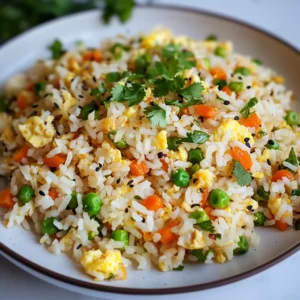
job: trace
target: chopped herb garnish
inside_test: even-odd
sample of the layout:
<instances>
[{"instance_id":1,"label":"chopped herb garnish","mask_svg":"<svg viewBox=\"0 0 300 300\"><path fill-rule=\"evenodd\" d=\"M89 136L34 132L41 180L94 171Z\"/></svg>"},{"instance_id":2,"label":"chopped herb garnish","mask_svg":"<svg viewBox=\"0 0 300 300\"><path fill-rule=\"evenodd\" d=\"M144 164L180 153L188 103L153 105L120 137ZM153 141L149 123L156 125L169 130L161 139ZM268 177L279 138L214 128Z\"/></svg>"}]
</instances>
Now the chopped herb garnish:
<instances>
[{"instance_id":1,"label":"chopped herb garnish","mask_svg":"<svg viewBox=\"0 0 300 300\"><path fill-rule=\"evenodd\" d=\"M214 85L218 86L218 89L221 90L227 85L227 84L226 80L216 79L214 79L213 82Z\"/></svg>"},{"instance_id":2,"label":"chopped herb garnish","mask_svg":"<svg viewBox=\"0 0 300 300\"><path fill-rule=\"evenodd\" d=\"M215 34L211 34L207 36L205 40L208 41L217 41L217 36Z\"/></svg>"},{"instance_id":3,"label":"chopped herb garnish","mask_svg":"<svg viewBox=\"0 0 300 300\"><path fill-rule=\"evenodd\" d=\"M40 92L44 90L45 90L46 86L46 83L42 82L37 82L39 83L35 83L34 86L34 93L37 95L39 95Z\"/></svg>"},{"instance_id":4,"label":"chopped herb garnish","mask_svg":"<svg viewBox=\"0 0 300 300\"><path fill-rule=\"evenodd\" d=\"M169 59L170 58L174 57L174 55L178 52L179 46L174 44L169 44L165 46L162 49L162 57L165 58Z\"/></svg>"},{"instance_id":5,"label":"chopped herb garnish","mask_svg":"<svg viewBox=\"0 0 300 300\"><path fill-rule=\"evenodd\" d=\"M240 163L241 162L235 161L233 173L234 175L237 179L238 184L241 186L245 186L251 183L252 180L251 173L247 172Z\"/></svg>"},{"instance_id":6,"label":"chopped herb garnish","mask_svg":"<svg viewBox=\"0 0 300 300\"><path fill-rule=\"evenodd\" d=\"M299 163L295 152L294 148L292 147L289 153L289 155L287 159L283 161L286 162L296 167L298 167ZM295 171L283 165L282 167L283 169L287 169L294 173Z\"/></svg>"},{"instance_id":7,"label":"chopped herb garnish","mask_svg":"<svg viewBox=\"0 0 300 300\"><path fill-rule=\"evenodd\" d=\"M112 274L106 279L110 280L115 278L115 276L116 275Z\"/></svg>"},{"instance_id":8,"label":"chopped herb garnish","mask_svg":"<svg viewBox=\"0 0 300 300\"><path fill-rule=\"evenodd\" d=\"M121 72L111 72L107 74L106 73L106 78L105 82L107 83L120 81L122 79L129 76L129 73L127 72L119 73Z\"/></svg>"},{"instance_id":9,"label":"chopped herb garnish","mask_svg":"<svg viewBox=\"0 0 300 300\"><path fill-rule=\"evenodd\" d=\"M204 263L206 260L209 253L213 251L209 250L205 252L202 251L204 250L196 249L198 250L193 250L192 249L191 254L194 256L199 260L197 261Z\"/></svg>"},{"instance_id":10,"label":"chopped herb garnish","mask_svg":"<svg viewBox=\"0 0 300 300\"><path fill-rule=\"evenodd\" d=\"M172 269L175 271L181 271L185 268L184 267L183 265L179 265L178 267Z\"/></svg>"},{"instance_id":11,"label":"chopped herb garnish","mask_svg":"<svg viewBox=\"0 0 300 300\"><path fill-rule=\"evenodd\" d=\"M300 190L298 189L293 189L291 193L291 196L300 196Z\"/></svg>"},{"instance_id":12,"label":"chopped herb garnish","mask_svg":"<svg viewBox=\"0 0 300 300\"><path fill-rule=\"evenodd\" d=\"M261 60L257 58L253 58L255 59L252 59L252 62L258 65L262 65L263 64Z\"/></svg>"},{"instance_id":13,"label":"chopped herb garnish","mask_svg":"<svg viewBox=\"0 0 300 300\"><path fill-rule=\"evenodd\" d=\"M148 54L144 54L139 56L138 56L136 60L135 59L136 67L136 72L139 73L145 73L151 62L151 58Z\"/></svg>"},{"instance_id":14,"label":"chopped herb garnish","mask_svg":"<svg viewBox=\"0 0 300 300\"><path fill-rule=\"evenodd\" d=\"M254 97L249 100L249 101L240 112L243 116L244 118L248 118L252 112L250 111L252 107L253 107L258 103L258 99L255 97Z\"/></svg>"},{"instance_id":15,"label":"chopped herb garnish","mask_svg":"<svg viewBox=\"0 0 300 300\"><path fill-rule=\"evenodd\" d=\"M216 239L221 239L222 237L223 236L219 233L214 234L216 235Z\"/></svg>"},{"instance_id":16,"label":"chopped herb garnish","mask_svg":"<svg viewBox=\"0 0 300 300\"><path fill-rule=\"evenodd\" d=\"M187 137L182 139L183 142L193 143L202 144L206 142L209 138L210 136L206 133L201 131L195 130L195 131L191 133L187 133Z\"/></svg>"},{"instance_id":17,"label":"chopped herb garnish","mask_svg":"<svg viewBox=\"0 0 300 300\"><path fill-rule=\"evenodd\" d=\"M97 86L99 87L93 88L91 90L90 95L93 96L104 94L106 92L106 88L104 84L105 83L101 83Z\"/></svg>"},{"instance_id":18,"label":"chopped herb garnish","mask_svg":"<svg viewBox=\"0 0 300 300\"><path fill-rule=\"evenodd\" d=\"M52 58L54 59L58 59L65 53L65 49L64 51L63 46L59 39L55 40L49 47L49 51L50 50L52 54Z\"/></svg>"},{"instance_id":19,"label":"chopped herb garnish","mask_svg":"<svg viewBox=\"0 0 300 300\"><path fill-rule=\"evenodd\" d=\"M94 117L95 120L98 119L98 107L95 101L93 101L89 104L84 106L81 110L81 115L84 120L87 120L90 113L95 112Z\"/></svg>"},{"instance_id":20,"label":"chopped herb garnish","mask_svg":"<svg viewBox=\"0 0 300 300\"><path fill-rule=\"evenodd\" d=\"M135 195L134 198L134 199L138 200L142 200L142 199L139 195Z\"/></svg>"},{"instance_id":21,"label":"chopped herb garnish","mask_svg":"<svg viewBox=\"0 0 300 300\"><path fill-rule=\"evenodd\" d=\"M202 228L200 229L203 229L204 231L213 232L214 232L215 229L213 225L212 226L212 221L210 220L203 222L198 225Z\"/></svg>"},{"instance_id":22,"label":"chopped herb garnish","mask_svg":"<svg viewBox=\"0 0 300 300\"><path fill-rule=\"evenodd\" d=\"M154 102L153 101L153 106L150 106L145 109L144 112L145 113L147 117L151 122L154 127L158 126L161 127L166 127L167 123L166 118L166 111L157 104Z\"/></svg>"},{"instance_id":23,"label":"chopped herb garnish","mask_svg":"<svg viewBox=\"0 0 300 300\"><path fill-rule=\"evenodd\" d=\"M103 12L102 18L104 22L106 24L110 22L110 21L113 16L117 16L119 20L123 23L127 21L131 16L135 4L134 0L124 0L120 1L110 0L106 0L105 2L105 6Z\"/></svg>"},{"instance_id":24,"label":"chopped herb garnish","mask_svg":"<svg viewBox=\"0 0 300 300\"><path fill-rule=\"evenodd\" d=\"M259 131L258 133L260 137L266 136L268 134L264 131Z\"/></svg>"},{"instance_id":25,"label":"chopped herb garnish","mask_svg":"<svg viewBox=\"0 0 300 300\"><path fill-rule=\"evenodd\" d=\"M7 112L9 105L7 99L4 95L0 95L0 112Z\"/></svg>"},{"instance_id":26,"label":"chopped herb garnish","mask_svg":"<svg viewBox=\"0 0 300 300\"><path fill-rule=\"evenodd\" d=\"M201 83L197 82L194 83L188 87L182 90L180 93L183 97L189 101L196 100L200 100L201 98L203 89L204 89Z\"/></svg>"}]
</instances>

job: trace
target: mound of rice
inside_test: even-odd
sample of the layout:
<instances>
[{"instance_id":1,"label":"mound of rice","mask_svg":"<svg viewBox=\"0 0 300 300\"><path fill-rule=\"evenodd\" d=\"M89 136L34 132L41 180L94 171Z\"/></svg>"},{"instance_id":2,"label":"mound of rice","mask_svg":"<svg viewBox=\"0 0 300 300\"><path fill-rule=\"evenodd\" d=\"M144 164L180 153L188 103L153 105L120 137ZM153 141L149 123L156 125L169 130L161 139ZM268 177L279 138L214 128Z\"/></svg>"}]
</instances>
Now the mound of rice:
<instances>
[{"instance_id":1,"label":"mound of rice","mask_svg":"<svg viewBox=\"0 0 300 300\"><path fill-rule=\"evenodd\" d=\"M55 254L65 253L81 264L84 270L98 280L126 278L126 266L133 263L139 270L153 266L163 271L181 269L186 262L222 263L258 244L259 238L254 229L254 225L271 226L284 230L293 225L300 207L298 186L299 174L297 155L300 149L299 129L297 125L297 113L289 112L292 93L283 86L283 78L257 60L234 53L230 42L214 40L196 41L184 36L175 36L167 29L159 29L150 34L131 37L118 36L105 42L99 49L89 49L81 42L74 50L66 51L58 40L51 45L52 59L39 60L28 73L17 75L7 83L1 102L0 125L1 155L0 174L10 178L10 188L1 192L0 205L8 210L3 221L7 228L20 225L41 235L40 242ZM92 213L86 199L88 193L101 200L101 208ZM25 201L20 194L25 184L35 192ZM199 149L200 158L193 158L192 149Z\"/></svg>"}]
</instances>

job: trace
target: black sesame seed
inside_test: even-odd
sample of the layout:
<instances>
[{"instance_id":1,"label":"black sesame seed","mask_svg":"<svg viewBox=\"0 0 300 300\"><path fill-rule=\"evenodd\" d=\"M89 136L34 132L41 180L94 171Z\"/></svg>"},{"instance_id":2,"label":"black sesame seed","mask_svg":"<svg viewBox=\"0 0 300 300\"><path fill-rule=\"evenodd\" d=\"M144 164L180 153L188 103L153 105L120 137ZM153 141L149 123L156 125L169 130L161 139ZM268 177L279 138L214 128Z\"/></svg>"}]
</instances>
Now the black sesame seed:
<instances>
[{"instance_id":1,"label":"black sesame seed","mask_svg":"<svg viewBox=\"0 0 300 300\"><path fill-rule=\"evenodd\" d=\"M225 106L226 105L229 105L230 103L231 102L227 100L223 102Z\"/></svg>"},{"instance_id":2,"label":"black sesame seed","mask_svg":"<svg viewBox=\"0 0 300 300\"><path fill-rule=\"evenodd\" d=\"M199 78L201 76L201 72L199 72L198 74Z\"/></svg>"},{"instance_id":3,"label":"black sesame seed","mask_svg":"<svg viewBox=\"0 0 300 300\"><path fill-rule=\"evenodd\" d=\"M203 193L203 189L201 188L200 187L200 192Z\"/></svg>"},{"instance_id":4,"label":"black sesame seed","mask_svg":"<svg viewBox=\"0 0 300 300\"><path fill-rule=\"evenodd\" d=\"M273 140L268 140L268 144L273 145L275 144Z\"/></svg>"},{"instance_id":5,"label":"black sesame seed","mask_svg":"<svg viewBox=\"0 0 300 300\"><path fill-rule=\"evenodd\" d=\"M270 93L270 96L273 96L274 92L273 89Z\"/></svg>"},{"instance_id":6,"label":"black sesame seed","mask_svg":"<svg viewBox=\"0 0 300 300\"><path fill-rule=\"evenodd\" d=\"M54 106L55 108L59 108L59 105L55 102L54 101Z\"/></svg>"},{"instance_id":7,"label":"black sesame seed","mask_svg":"<svg viewBox=\"0 0 300 300\"><path fill-rule=\"evenodd\" d=\"M47 93L44 95L44 99L45 98L50 95Z\"/></svg>"},{"instance_id":8,"label":"black sesame seed","mask_svg":"<svg viewBox=\"0 0 300 300\"><path fill-rule=\"evenodd\" d=\"M247 137L245 138L244 139L244 140L246 143L250 141L250 139L251 138Z\"/></svg>"},{"instance_id":9,"label":"black sesame seed","mask_svg":"<svg viewBox=\"0 0 300 300\"><path fill-rule=\"evenodd\" d=\"M145 219L146 218L142 217L142 221L140 222L145 223Z\"/></svg>"},{"instance_id":10,"label":"black sesame seed","mask_svg":"<svg viewBox=\"0 0 300 300\"><path fill-rule=\"evenodd\" d=\"M88 90L87 82L84 80L82 82L82 89L86 91Z\"/></svg>"},{"instance_id":11,"label":"black sesame seed","mask_svg":"<svg viewBox=\"0 0 300 300\"><path fill-rule=\"evenodd\" d=\"M249 148L251 148L251 146L248 142L246 143L244 144Z\"/></svg>"},{"instance_id":12,"label":"black sesame seed","mask_svg":"<svg viewBox=\"0 0 300 300\"><path fill-rule=\"evenodd\" d=\"M64 87L62 87L62 90L66 90L66 88Z\"/></svg>"},{"instance_id":13,"label":"black sesame seed","mask_svg":"<svg viewBox=\"0 0 300 300\"><path fill-rule=\"evenodd\" d=\"M128 186L131 188L133 188L135 186L132 184Z\"/></svg>"},{"instance_id":14,"label":"black sesame seed","mask_svg":"<svg viewBox=\"0 0 300 300\"><path fill-rule=\"evenodd\" d=\"M242 80L243 78L240 76L238 76L238 79Z\"/></svg>"},{"instance_id":15,"label":"black sesame seed","mask_svg":"<svg viewBox=\"0 0 300 300\"><path fill-rule=\"evenodd\" d=\"M96 77L94 76L92 77L94 82L96 82Z\"/></svg>"},{"instance_id":16,"label":"black sesame seed","mask_svg":"<svg viewBox=\"0 0 300 300\"><path fill-rule=\"evenodd\" d=\"M199 204L193 204L192 203L191 208L196 207L201 205Z\"/></svg>"},{"instance_id":17,"label":"black sesame seed","mask_svg":"<svg viewBox=\"0 0 300 300\"><path fill-rule=\"evenodd\" d=\"M8 150L6 146L5 147L4 149L6 153Z\"/></svg>"},{"instance_id":18,"label":"black sesame seed","mask_svg":"<svg viewBox=\"0 0 300 300\"><path fill-rule=\"evenodd\" d=\"M269 166L271 166L271 162L268 158L267 161L267 162Z\"/></svg>"},{"instance_id":19,"label":"black sesame seed","mask_svg":"<svg viewBox=\"0 0 300 300\"><path fill-rule=\"evenodd\" d=\"M59 136L61 135L57 130L56 134Z\"/></svg>"},{"instance_id":20,"label":"black sesame seed","mask_svg":"<svg viewBox=\"0 0 300 300\"><path fill-rule=\"evenodd\" d=\"M251 89L251 88L250 84L248 87L247 85L247 89Z\"/></svg>"},{"instance_id":21,"label":"black sesame seed","mask_svg":"<svg viewBox=\"0 0 300 300\"><path fill-rule=\"evenodd\" d=\"M127 207L125 210L125 213L128 213L129 209Z\"/></svg>"},{"instance_id":22,"label":"black sesame seed","mask_svg":"<svg viewBox=\"0 0 300 300\"><path fill-rule=\"evenodd\" d=\"M44 121L45 126L47 126L47 121Z\"/></svg>"},{"instance_id":23,"label":"black sesame seed","mask_svg":"<svg viewBox=\"0 0 300 300\"><path fill-rule=\"evenodd\" d=\"M255 133L250 134L254 137L255 137Z\"/></svg>"},{"instance_id":24,"label":"black sesame seed","mask_svg":"<svg viewBox=\"0 0 300 300\"><path fill-rule=\"evenodd\" d=\"M100 163L98 164L101 169L103 165Z\"/></svg>"},{"instance_id":25,"label":"black sesame seed","mask_svg":"<svg viewBox=\"0 0 300 300\"><path fill-rule=\"evenodd\" d=\"M75 182L76 180L74 177L73 181Z\"/></svg>"},{"instance_id":26,"label":"black sesame seed","mask_svg":"<svg viewBox=\"0 0 300 300\"><path fill-rule=\"evenodd\" d=\"M178 93L178 97L182 99L183 99L183 95L179 94Z\"/></svg>"},{"instance_id":27,"label":"black sesame seed","mask_svg":"<svg viewBox=\"0 0 300 300\"><path fill-rule=\"evenodd\" d=\"M79 250L82 246L82 244L79 244L76 249Z\"/></svg>"},{"instance_id":28,"label":"black sesame seed","mask_svg":"<svg viewBox=\"0 0 300 300\"><path fill-rule=\"evenodd\" d=\"M45 193L43 191L39 191L39 193L41 196L45 196Z\"/></svg>"},{"instance_id":29,"label":"black sesame seed","mask_svg":"<svg viewBox=\"0 0 300 300\"><path fill-rule=\"evenodd\" d=\"M118 185L121 181L121 179L119 177L116 182Z\"/></svg>"},{"instance_id":30,"label":"black sesame seed","mask_svg":"<svg viewBox=\"0 0 300 300\"><path fill-rule=\"evenodd\" d=\"M72 82L76 79L74 78L72 78L71 81Z\"/></svg>"},{"instance_id":31,"label":"black sesame seed","mask_svg":"<svg viewBox=\"0 0 300 300\"><path fill-rule=\"evenodd\" d=\"M80 109L84 108L82 106L78 106L79 110Z\"/></svg>"},{"instance_id":32,"label":"black sesame seed","mask_svg":"<svg viewBox=\"0 0 300 300\"><path fill-rule=\"evenodd\" d=\"M234 75L233 73L230 74L232 78Z\"/></svg>"},{"instance_id":33,"label":"black sesame seed","mask_svg":"<svg viewBox=\"0 0 300 300\"><path fill-rule=\"evenodd\" d=\"M195 178L193 179L193 183L195 183L199 180L196 178Z\"/></svg>"},{"instance_id":34,"label":"black sesame seed","mask_svg":"<svg viewBox=\"0 0 300 300\"><path fill-rule=\"evenodd\" d=\"M33 107L31 108L37 108L39 106L36 104L31 106Z\"/></svg>"},{"instance_id":35,"label":"black sesame seed","mask_svg":"<svg viewBox=\"0 0 300 300\"><path fill-rule=\"evenodd\" d=\"M162 152L160 152L157 154L158 158L162 158L164 156Z\"/></svg>"},{"instance_id":36,"label":"black sesame seed","mask_svg":"<svg viewBox=\"0 0 300 300\"><path fill-rule=\"evenodd\" d=\"M99 172L100 170L99 166L98 168L97 166L95 169L96 172Z\"/></svg>"},{"instance_id":37,"label":"black sesame seed","mask_svg":"<svg viewBox=\"0 0 300 300\"><path fill-rule=\"evenodd\" d=\"M199 117L200 121L203 122L204 122L204 117L200 116L202 117Z\"/></svg>"},{"instance_id":38,"label":"black sesame seed","mask_svg":"<svg viewBox=\"0 0 300 300\"><path fill-rule=\"evenodd\" d=\"M82 95L78 95L79 98L84 98L84 96Z\"/></svg>"},{"instance_id":39,"label":"black sesame seed","mask_svg":"<svg viewBox=\"0 0 300 300\"><path fill-rule=\"evenodd\" d=\"M127 185L131 185L134 181L135 180L129 180L127 184Z\"/></svg>"},{"instance_id":40,"label":"black sesame seed","mask_svg":"<svg viewBox=\"0 0 300 300\"><path fill-rule=\"evenodd\" d=\"M246 207L248 208L247 209L251 211L253 208L253 207L254 206L250 205Z\"/></svg>"},{"instance_id":41,"label":"black sesame seed","mask_svg":"<svg viewBox=\"0 0 300 300\"><path fill-rule=\"evenodd\" d=\"M239 120L239 118L240 117L236 116L235 115L234 120Z\"/></svg>"}]
</instances>

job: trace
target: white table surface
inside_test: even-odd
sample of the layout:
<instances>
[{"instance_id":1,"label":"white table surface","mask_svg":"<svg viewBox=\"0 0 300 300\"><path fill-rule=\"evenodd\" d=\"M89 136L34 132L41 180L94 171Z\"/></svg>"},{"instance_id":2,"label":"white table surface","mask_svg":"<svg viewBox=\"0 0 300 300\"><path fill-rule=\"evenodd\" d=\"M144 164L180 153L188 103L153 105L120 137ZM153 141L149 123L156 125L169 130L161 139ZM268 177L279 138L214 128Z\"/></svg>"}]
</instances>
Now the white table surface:
<instances>
[{"instance_id":1,"label":"white table surface","mask_svg":"<svg viewBox=\"0 0 300 300\"><path fill-rule=\"evenodd\" d=\"M300 49L300 36L299 32L300 24L300 0L183 0L157 0L153 3L159 3L181 5L200 8L233 17L248 22L275 34ZM299 282L300 260L300 251L289 258L277 265L261 273L249 278L230 285L225 286L206 291L200 292L198 297L192 297L195 299L241 299L246 300L250 299L275 300L293 300L300 299L300 286ZM0 256L0 299L7 300L33 300L37 299L50 300L56 299L71 300L91 300L96 298L88 297L58 288L42 281L30 275L19 269ZM119 298L116 296L115 300Z\"/></svg>"}]
</instances>

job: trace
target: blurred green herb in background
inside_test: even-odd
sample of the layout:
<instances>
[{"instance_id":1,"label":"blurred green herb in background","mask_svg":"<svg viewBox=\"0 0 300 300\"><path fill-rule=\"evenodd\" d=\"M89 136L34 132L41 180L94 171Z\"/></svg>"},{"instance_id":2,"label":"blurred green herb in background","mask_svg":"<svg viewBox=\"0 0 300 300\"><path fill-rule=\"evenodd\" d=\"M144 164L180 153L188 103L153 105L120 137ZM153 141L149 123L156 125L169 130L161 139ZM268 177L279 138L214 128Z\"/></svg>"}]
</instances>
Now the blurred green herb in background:
<instances>
[{"instance_id":1,"label":"blurred green herb in background","mask_svg":"<svg viewBox=\"0 0 300 300\"><path fill-rule=\"evenodd\" d=\"M108 23L113 16L117 16L121 22L125 22L130 18L133 9L135 5L134 0L76 0L78 1L70 0L0 0L0 41L5 41L13 37L18 34L23 32L34 26L52 19L76 12L87 10L95 8L103 9L102 19L104 23Z\"/></svg>"}]
</instances>

